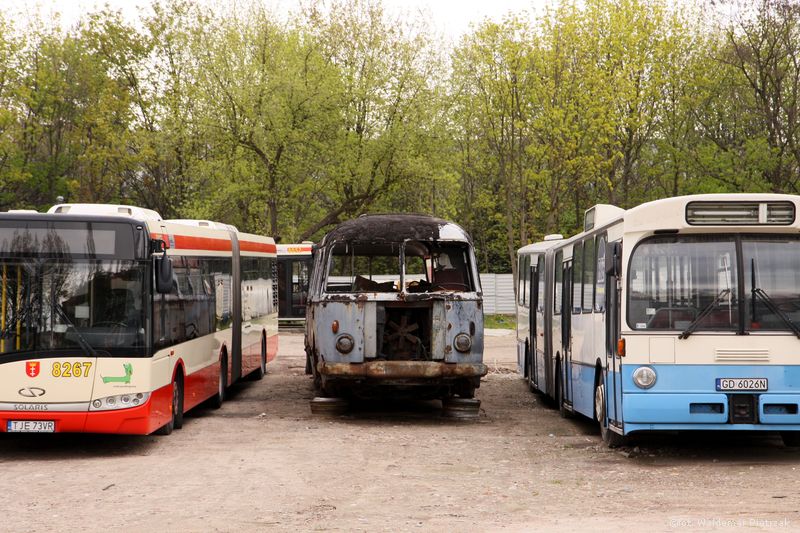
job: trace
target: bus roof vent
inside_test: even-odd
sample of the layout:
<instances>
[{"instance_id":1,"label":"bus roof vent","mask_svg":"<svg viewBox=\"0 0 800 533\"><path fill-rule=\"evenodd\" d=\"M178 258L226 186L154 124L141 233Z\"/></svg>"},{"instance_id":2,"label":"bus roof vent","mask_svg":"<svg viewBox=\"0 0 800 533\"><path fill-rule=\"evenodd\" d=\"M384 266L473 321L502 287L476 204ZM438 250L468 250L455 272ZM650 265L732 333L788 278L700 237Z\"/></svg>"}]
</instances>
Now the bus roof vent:
<instances>
[{"instance_id":1,"label":"bus roof vent","mask_svg":"<svg viewBox=\"0 0 800 533\"><path fill-rule=\"evenodd\" d=\"M544 236L543 240L546 241L552 241L561 240L564 238L562 234L549 234Z\"/></svg>"},{"instance_id":2,"label":"bus roof vent","mask_svg":"<svg viewBox=\"0 0 800 533\"><path fill-rule=\"evenodd\" d=\"M31 209L15 209L11 210L8 210L7 213L12 214L29 214L38 213L38 211Z\"/></svg>"},{"instance_id":3,"label":"bus roof vent","mask_svg":"<svg viewBox=\"0 0 800 533\"><path fill-rule=\"evenodd\" d=\"M598 204L585 211L584 220L584 231L589 231L594 228L601 226L621 216L624 212L624 210L618 207L608 204Z\"/></svg>"},{"instance_id":4,"label":"bus roof vent","mask_svg":"<svg viewBox=\"0 0 800 533\"><path fill-rule=\"evenodd\" d=\"M760 202L749 202L700 201L688 203L686 209L686 219L688 224L693 225L789 225L794 223L796 214L794 203L786 201Z\"/></svg>"},{"instance_id":5,"label":"bus roof vent","mask_svg":"<svg viewBox=\"0 0 800 533\"><path fill-rule=\"evenodd\" d=\"M57 204L48 209L47 213L52 214L76 214L102 216L120 216L136 218L140 220L155 221L162 221L161 216L155 211L148 209L139 207L113 204L92 204L77 203L73 204Z\"/></svg>"},{"instance_id":6,"label":"bus roof vent","mask_svg":"<svg viewBox=\"0 0 800 533\"><path fill-rule=\"evenodd\" d=\"M233 231L235 233L240 233L237 227L233 225L224 223L207 220L191 219L170 219L165 222L190 226L214 229L229 231Z\"/></svg>"}]
</instances>

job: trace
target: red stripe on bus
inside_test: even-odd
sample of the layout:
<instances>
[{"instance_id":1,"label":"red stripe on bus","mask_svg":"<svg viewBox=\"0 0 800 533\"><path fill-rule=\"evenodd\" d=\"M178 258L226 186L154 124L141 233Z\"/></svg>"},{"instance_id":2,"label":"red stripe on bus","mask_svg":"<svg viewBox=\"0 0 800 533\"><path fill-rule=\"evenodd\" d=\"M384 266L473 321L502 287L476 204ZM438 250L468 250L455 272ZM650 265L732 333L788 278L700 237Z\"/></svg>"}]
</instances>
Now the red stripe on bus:
<instances>
[{"instance_id":1,"label":"red stripe on bus","mask_svg":"<svg viewBox=\"0 0 800 533\"><path fill-rule=\"evenodd\" d=\"M240 250L243 251L255 252L268 253L276 253L277 249L276 244L266 243L259 243L247 241L240 241Z\"/></svg>"},{"instance_id":2,"label":"red stripe on bus","mask_svg":"<svg viewBox=\"0 0 800 533\"><path fill-rule=\"evenodd\" d=\"M228 240L205 237L178 235L172 235L171 237L174 242L174 249L204 250L211 251L232 251L231 241ZM151 238L163 240L170 249L170 235L158 234L154 233Z\"/></svg>"}]
</instances>

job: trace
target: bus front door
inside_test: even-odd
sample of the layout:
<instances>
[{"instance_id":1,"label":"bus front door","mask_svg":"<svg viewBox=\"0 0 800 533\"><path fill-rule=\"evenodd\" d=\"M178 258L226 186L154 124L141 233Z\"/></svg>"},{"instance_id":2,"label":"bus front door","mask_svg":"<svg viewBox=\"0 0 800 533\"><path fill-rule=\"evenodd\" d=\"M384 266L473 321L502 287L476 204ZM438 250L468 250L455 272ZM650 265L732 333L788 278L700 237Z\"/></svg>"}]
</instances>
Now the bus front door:
<instances>
[{"instance_id":1,"label":"bus front door","mask_svg":"<svg viewBox=\"0 0 800 533\"><path fill-rule=\"evenodd\" d=\"M564 402L568 404L571 403L571 397L569 384L571 383L570 373L571 367L572 343L572 295L573 285L572 281L573 269L571 261L563 263L562 288L563 305L562 306L562 336L561 340L562 348L560 375L557 377L559 385L558 386ZM558 396L555 400L559 401Z\"/></svg>"},{"instance_id":2,"label":"bus front door","mask_svg":"<svg viewBox=\"0 0 800 533\"><path fill-rule=\"evenodd\" d=\"M618 285L618 269L614 268L607 274L606 283L607 290L606 327L606 400L609 422L614 425L622 427L622 411L621 358L617 352L617 347L620 336L620 328L621 312L620 297L621 289ZM609 251L607 260L621 266L621 255L622 251L621 243L609 243Z\"/></svg>"},{"instance_id":3,"label":"bus front door","mask_svg":"<svg viewBox=\"0 0 800 533\"><path fill-rule=\"evenodd\" d=\"M530 366L528 370L531 381L536 388L539 389L538 378L538 350L540 350L537 327L537 313L539 293L539 269L535 266L531 266L530 300L529 323L529 354Z\"/></svg>"}]
</instances>

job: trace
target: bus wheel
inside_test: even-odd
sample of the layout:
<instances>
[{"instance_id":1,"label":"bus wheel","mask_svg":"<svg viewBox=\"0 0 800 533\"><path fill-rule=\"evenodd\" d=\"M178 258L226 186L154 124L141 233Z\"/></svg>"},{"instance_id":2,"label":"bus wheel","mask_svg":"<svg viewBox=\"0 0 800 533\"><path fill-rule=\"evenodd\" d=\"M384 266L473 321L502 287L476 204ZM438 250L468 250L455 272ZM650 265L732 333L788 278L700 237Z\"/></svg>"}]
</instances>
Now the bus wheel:
<instances>
[{"instance_id":1,"label":"bus wheel","mask_svg":"<svg viewBox=\"0 0 800 533\"><path fill-rule=\"evenodd\" d=\"M220 409L225 398L225 393L227 386L227 360L225 356L223 356L220 361L220 367L217 393L209 399L209 406L214 409Z\"/></svg>"},{"instance_id":2,"label":"bus wheel","mask_svg":"<svg viewBox=\"0 0 800 533\"><path fill-rule=\"evenodd\" d=\"M609 428L608 424L605 395L605 388L603 383L599 383L595 390L595 409L600 429L601 437L604 443L610 448L615 448L624 445L626 441L625 437L616 433Z\"/></svg>"},{"instance_id":3,"label":"bus wheel","mask_svg":"<svg viewBox=\"0 0 800 533\"><path fill-rule=\"evenodd\" d=\"M173 383L173 409L174 429L181 429L183 425L184 415L183 411L184 403L183 377L180 372Z\"/></svg>"},{"instance_id":4,"label":"bus wheel","mask_svg":"<svg viewBox=\"0 0 800 533\"><path fill-rule=\"evenodd\" d=\"M781 434L782 439L786 447L800 447L800 431L782 431Z\"/></svg>"},{"instance_id":5,"label":"bus wheel","mask_svg":"<svg viewBox=\"0 0 800 533\"><path fill-rule=\"evenodd\" d=\"M172 389L171 416L169 422L154 432L159 435L170 435L174 429L179 429L182 425L182 406L183 400L182 387L178 384L182 382L177 377L172 384ZM180 419L177 414L180 407Z\"/></svg>"},{"instance_id":6,"label":"bus wheel","mask_svg":"<svg viewBox=\"0 0 800 533\"><path fill-rule=\"evenodd\" d=\"M533 369L532 359L533 355L530 352L529 348L526 345L526 355L527 375L528 387L531 392L535 392L536 388L534 384Z\"/></svg>"},{"instance_id":7,"label":"bus wheel","mask_svg":"<svg viewBox=\"0 0 800 533\"><path fill-rule=\"evenodd\" d=\"M562 418L572 418L572 413L567 409L564 398L564 386L563 379L560 367L557 367L557 373L556 398L556 402L558 407L559 413Z\"/></svg>"},{"instance_id":8,"label":"bus wheel","mask_svg":"<svg viewBox=\"0 0 800 533\"><path fill-rule=\"evenodd\" d=\"M266 373L266 355L267 351L266 342L266 338L262 335L261 347L260 364L259 368L253 373L253 380L261 380Z\"/></svg>"}]
</instances>

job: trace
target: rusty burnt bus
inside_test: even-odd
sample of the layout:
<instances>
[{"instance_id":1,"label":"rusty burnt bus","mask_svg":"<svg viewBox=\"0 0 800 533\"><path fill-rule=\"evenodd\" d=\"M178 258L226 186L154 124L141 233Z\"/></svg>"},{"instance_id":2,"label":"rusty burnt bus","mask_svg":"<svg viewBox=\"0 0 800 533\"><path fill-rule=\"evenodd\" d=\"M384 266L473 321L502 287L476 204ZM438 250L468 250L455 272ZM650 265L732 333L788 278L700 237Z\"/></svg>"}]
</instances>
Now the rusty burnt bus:
<instances>
[{"instance_id":1,"label":"rusty burnt bus","mask_svg":"<svg viewBox=\"0 0 800 533\"><path fill-rule=\"evenodd\" d=\"M327 234L316 249L306 317L307 372L313 374L316 390L322 396L363 396L391 392L421 398L472 398L487 370L483 362L483 324L482 295L470 237L459 225L437 218L419 215L365 215L340 225Z\"/></svg>"}]
</instances>

